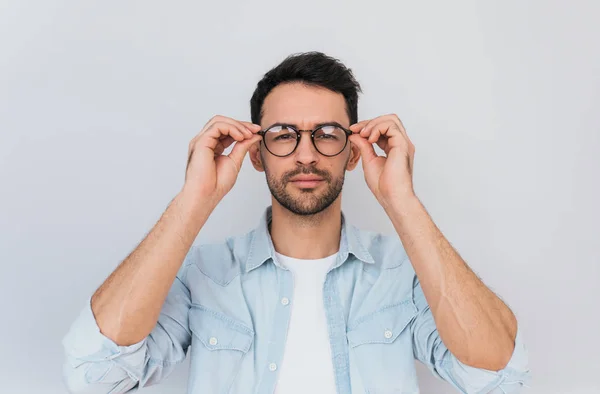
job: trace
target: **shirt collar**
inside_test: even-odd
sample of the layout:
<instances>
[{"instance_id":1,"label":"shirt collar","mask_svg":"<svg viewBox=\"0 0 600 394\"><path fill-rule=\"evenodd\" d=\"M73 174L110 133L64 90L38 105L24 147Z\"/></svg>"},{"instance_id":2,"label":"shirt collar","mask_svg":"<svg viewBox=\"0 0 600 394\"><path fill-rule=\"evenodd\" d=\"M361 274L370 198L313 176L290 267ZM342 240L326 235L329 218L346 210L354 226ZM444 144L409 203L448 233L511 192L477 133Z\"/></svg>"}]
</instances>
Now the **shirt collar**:
<instances>
[{"instance_id":1,"label":"shirt collar","mask_svg":"<svg viewBox=\"0 0 600 394\"><path fill-rule=\"evenodd\" d=\"M249 253L246 262L246 273L258 267L268 260L274 258L275 251L271 236L268 227L272 219L272 206L268 206L265 210L257 226L253 232ZM341 219L342 221L340 243L337 263L331 268L335 268L343 264L347 259L350 253L363 262L369 264L374 264L373 257L364 246L359 237L359 230L347 222L345 215L341 211Z\"/></svg>"}]
</instances>

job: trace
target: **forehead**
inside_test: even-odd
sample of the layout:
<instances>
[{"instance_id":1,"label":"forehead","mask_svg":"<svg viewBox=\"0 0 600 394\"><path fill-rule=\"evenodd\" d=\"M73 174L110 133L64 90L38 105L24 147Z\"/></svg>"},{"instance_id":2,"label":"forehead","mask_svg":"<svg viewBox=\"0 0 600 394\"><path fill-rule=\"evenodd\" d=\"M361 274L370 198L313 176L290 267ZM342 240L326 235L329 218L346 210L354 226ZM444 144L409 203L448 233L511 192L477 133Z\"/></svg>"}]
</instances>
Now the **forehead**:
<instances>
[{"instance_id":1,"label":"forehead","mask_svg":"<svg viewBox=\"0 0 600 394\"><path fill-rule=\"evenodd\" d=\"M267 96L263 104L263 117L261 123L265 126L278 122L294 124L300 127L312 127L312 125L323 122L336 121L342 125L349 126L349 120L346 110L346 104L343 95L324 88L309 86L299 83L287 83L276 86Z\"/></svg>"}]
</instances>

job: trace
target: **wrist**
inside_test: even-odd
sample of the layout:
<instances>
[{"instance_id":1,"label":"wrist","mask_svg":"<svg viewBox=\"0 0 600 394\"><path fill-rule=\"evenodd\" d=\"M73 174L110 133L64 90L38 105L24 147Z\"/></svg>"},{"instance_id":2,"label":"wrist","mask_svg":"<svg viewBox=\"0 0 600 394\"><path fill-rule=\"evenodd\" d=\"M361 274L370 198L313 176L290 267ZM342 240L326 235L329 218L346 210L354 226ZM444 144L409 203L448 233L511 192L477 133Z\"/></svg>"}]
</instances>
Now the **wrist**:
<instances>
[{"instance_id":1,"label":"wrist","mask_svg":"<svg viewBox=\"0 0 600 394\"><path fill-rule=\"evenodd\" d=\"M200 228L206 221L219 202L213 198L201 196L190 189L183 188L174 198L171 204L175 206L182 220L188 224Z\"/></svg>"},{"instance_id":2,"label":"wrist","mask_svg":"<svg viewBox=\"0 0 600 394\"><path fill-rule=\"evenodd\" d=\"M405 194L390 196L381 200L383 200L382 205L385 211L389 214L400 214L405 213L421 205L421 203L415 193L405 193Z\"/></svg>"}]
</instances>

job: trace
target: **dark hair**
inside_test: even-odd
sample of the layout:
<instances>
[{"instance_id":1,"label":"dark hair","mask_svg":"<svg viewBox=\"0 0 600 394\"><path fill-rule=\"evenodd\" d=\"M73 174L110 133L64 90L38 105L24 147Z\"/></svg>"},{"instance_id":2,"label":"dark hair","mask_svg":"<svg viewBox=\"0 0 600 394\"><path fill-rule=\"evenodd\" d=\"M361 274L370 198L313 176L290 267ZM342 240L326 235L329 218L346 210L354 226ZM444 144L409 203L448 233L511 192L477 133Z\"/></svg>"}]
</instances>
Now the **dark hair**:
<instances>
[{"instance_id":1,"label":"dark hair","mask_svg":"<svg viewBox=\"0 0 600 394\"><path fill-rule=\"evenodd\" d=\"M280 84L285 83L299 82L311 86L323 87L329 90L343 95L346 103L346 110L351 124L358 122L358 93L362 91L360 85L355 78L351 70L338 60L322 53L314 51L290 55L277 66L266 73L258 83L250 101L251 111L251 122L259 125L263 115L263 102L271 90Z\"/></svg>"}]
</instances>

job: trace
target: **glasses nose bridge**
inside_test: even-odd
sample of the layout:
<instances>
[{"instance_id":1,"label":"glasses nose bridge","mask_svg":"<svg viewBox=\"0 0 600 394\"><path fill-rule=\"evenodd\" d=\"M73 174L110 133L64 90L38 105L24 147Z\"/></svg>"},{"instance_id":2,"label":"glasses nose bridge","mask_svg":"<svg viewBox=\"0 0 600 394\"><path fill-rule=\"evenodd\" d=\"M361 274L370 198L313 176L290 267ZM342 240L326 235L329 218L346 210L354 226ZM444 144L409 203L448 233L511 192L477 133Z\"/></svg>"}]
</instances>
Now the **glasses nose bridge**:
<instances>
[{"instance_id":1,"label":"glasses nose bridge","mask_svg":"<svg viewBox=\"0 0 600 394\"><path fill-rule=\"evenodd\" d=\"M296 129L296 130L298 134L298 139L296 145L295 151L300 147L302 132L307 132L311 134L309 140L308 145L312 148L311 151L313 150L318 153L320 153L316 147L313 140L312 139L313 133L314 133L316 129L312 130L300 129Z\"/></svg>"},{"instance_id":2,"label":"glasses nose bridge","mask_svg":"<svg viewBox=\"0 0 600 394\"><path fill-rule=\"evenodd\" d=\"M296 130L298 134L298 139L297 144L299 145L302 135L301 133L303 132L307 132L311 134L311 140L313 134L316 130L317 129L311 130L306 130L296 129Z\"/></svg>"}]
</instances>

